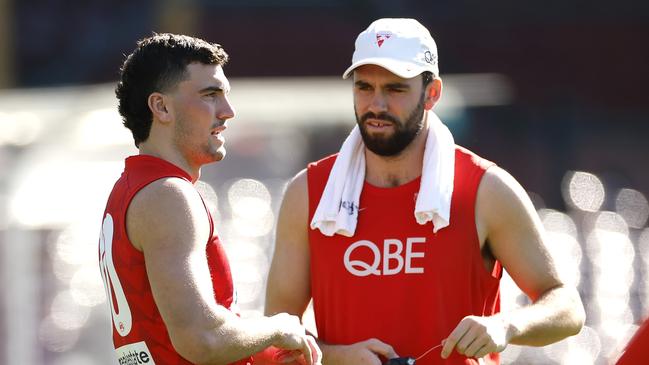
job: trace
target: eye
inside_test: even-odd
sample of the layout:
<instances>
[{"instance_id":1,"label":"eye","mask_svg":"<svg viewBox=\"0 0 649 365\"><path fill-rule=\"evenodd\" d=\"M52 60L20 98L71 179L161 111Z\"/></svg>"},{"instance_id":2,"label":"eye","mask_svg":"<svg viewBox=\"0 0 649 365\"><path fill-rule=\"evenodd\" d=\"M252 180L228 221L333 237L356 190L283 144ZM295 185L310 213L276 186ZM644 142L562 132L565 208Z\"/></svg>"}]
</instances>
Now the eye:
<instances>
[{"instance_id":1,"label":"eye","mask_svg":"<svg viewBox=\"0 0 649 365\"><path fill-rule=\"evenodd\" d=\"M358 82L355 84L355 88L360 91L371 91L372 89L372 88L368 83L362 82Z\"/></svg>"}]
</instances>

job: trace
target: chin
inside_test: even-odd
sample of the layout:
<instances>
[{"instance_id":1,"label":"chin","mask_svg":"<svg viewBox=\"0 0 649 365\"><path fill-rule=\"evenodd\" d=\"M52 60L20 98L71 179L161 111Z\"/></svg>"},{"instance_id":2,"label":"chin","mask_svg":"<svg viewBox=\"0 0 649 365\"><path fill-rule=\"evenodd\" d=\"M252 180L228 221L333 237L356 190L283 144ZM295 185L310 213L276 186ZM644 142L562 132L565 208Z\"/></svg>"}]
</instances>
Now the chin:
<instances>
[{"instance_id":1,"label":"chin","mask_svg":"<svg viewBox=\"0 0 649 365\"><path fill-rule=\"evenodd\" d=\"M206 155L205 155L203 160L202 165L205 165L215 163L220 161L224 159L226 155L224 151L217 151L215 152L211 152L210 154Z\"/></svg>"},{"instance_id":2,"label":"chin","mask_svg":"<svg viewBox=\"0 0 649 365\"><path fill-rule=\"evenodd\" d=\"M213 156L213 160L216 162L220 161L224 159L226 155L226 153L225 149L219 149Z\"/></svg>"}]
</instances>

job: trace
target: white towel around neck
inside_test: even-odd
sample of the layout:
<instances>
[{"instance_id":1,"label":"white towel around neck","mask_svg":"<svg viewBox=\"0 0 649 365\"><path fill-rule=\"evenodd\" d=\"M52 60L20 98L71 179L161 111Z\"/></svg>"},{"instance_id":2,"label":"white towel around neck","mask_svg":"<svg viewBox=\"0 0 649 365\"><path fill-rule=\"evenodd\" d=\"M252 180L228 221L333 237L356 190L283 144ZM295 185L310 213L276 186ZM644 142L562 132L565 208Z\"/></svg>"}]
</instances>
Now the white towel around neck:
<instances>
[{"instance_id":1,"label":"white towel around neck","mask_svg":"<svg viewBox=\"0 0 649 365\"><path fill-rule=\"evenodd\" d=\"M357 223L360 197L365 178L365 163L364 144L358 126L355 126L344 142L334 164L317 208L310 224L311 229L318 229L326 236L337 234L349 237L354 235ZM455 159L455 145L453 137L448 129L432 111L427 111L428 133L425 148L420 186L415 205L414 216L418 224L423 225L432 220L434 233L450 224L450 207L453 190Z\"/></svg>"}]
</instances>

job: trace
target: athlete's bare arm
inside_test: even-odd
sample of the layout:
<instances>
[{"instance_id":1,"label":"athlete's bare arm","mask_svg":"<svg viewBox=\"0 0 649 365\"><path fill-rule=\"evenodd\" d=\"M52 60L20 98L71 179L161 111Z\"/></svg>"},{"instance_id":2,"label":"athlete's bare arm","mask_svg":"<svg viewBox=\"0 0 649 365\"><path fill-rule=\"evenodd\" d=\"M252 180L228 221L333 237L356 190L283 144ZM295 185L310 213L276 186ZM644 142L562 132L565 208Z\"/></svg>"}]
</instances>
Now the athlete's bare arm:
<instances>
[{"instance_id":1,"label":"athlete's bare arm","mask_svg":"<svg viewBox=\"0 0 649 365\"><path fill-rule=\"evenodd\" d=\"M310 253L308 237L309 222L308 218L308 194L307 173L304 169L290 182L286 190L280 210L277 225L275 250L268 279L266 298L266 314L270 315L281 312L285 312L301 317L306 309L311 298L310 279ZM318 342L323 352L323 364L330 365L382 365L379 355L388 358L398 357L392 347L376 339L369 339L365 341L350 345L337 345Z\"/></svg>"},{"instance_id":2,"label":"athlete's bare arm","mask_svg":"<svg viewBox=\"0 0 649 365\"><path fill-rule=\"evenodd\" d=\"M215 301L206 254L206 244L209 234L209 223L207 214L198 193L190 183L178 178L166 178L155 181L138 192L130 204L127 214L127 229L129 237L135 248L143 252L146 264L147 273L156 304L167 327L173 345L178 353L194 364L228 364L256 353L271 345L287 349L296 349L303 352L308 364L312 363L312 351L297 317L281 314L269 318L241 319Z\"/></svg>"},{"instance_id":3,"label":"athlete's bare arm","mask_svg":"<svg viewBox=\"0 0 649 365\"><path fill-rule=\"evenodd\" d=\"M543 226L526 192L510 174L498 167L490 167L483 177L478 190L476 204L476 223L481 245L487 245L495 258L499 260L518 286L532 300L533 304L508 312L503 312L490 317L466 316L449 335L442 350L442 357L448 357L453 350L470 357L481 357L489 353L502 351L509 343L523 345L543 346L552 343L579 332L584 322L584 310L577 290L564 284L557 273L556 267L544 243L545 237Z\"/></svg>"},{"instance_id":4,"label":"athlete's bare arm","mask_svg":"<svg viewBox=\"0 0 649 365\"><path fill-rule=\"evenodd\" d=\"M265 310L267 315L281 312L285 312L301 317L305 310L311 298L310 279L310 253L308 241L308 191L306 170L302 170L288 185L280 209L276 230L276 244L269 274L266 295L266 305Z\"/></svg>"}]
</instances>

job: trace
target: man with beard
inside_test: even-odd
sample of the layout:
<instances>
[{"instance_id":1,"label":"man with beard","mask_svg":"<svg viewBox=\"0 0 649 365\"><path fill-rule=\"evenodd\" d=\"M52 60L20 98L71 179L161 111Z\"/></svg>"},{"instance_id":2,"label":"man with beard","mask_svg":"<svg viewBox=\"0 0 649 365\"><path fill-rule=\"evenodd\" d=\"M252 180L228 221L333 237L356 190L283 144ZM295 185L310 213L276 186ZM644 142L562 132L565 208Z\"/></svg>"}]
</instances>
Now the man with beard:
<instances>
[{"instance_id":1,"label":"man with beard","mask_svg":"<svg viewBox=\"0 0 649 365\"><path fill-rule=\"evenodd\" d=\"M442 93L442 81L439 76L436 46L429 32L414 19L379 19L357 37L352 63L342 77L353 77L353 99L357 124L337 154L311 164L289 183L279 214L275 251L267 286L266 313L271 314L284 311L301 317L311 298L324 364L377 365L401 355L403 363L413 364L404 357L421 357L416 364L499 364L499 353L509 344L544 346L579 332L584 320L584 311L577 290L563 283L546 248L543 227L524 189L507 172L454 143L452 135L432 111ZM532 301L530 305L508 312L500 312L499 281L504 268Z\"/></svg>"},{"instance_id":2,"label":"man with beard","mask_svg":"<svg viewBox=\"0 0 649 365\"><path fill-rule=\"evenodd\" d=\"M99 245L99 261L112 317L113 342L119 364L252 364L298 361L302 364L319 364L319 351L313 339L306 334L297 317L283 313L270 317L242 319L237 315L233 284L228 260L215 229L213 214L195 187L203 165L219 161L225 157L224 136L227 120L235 116L228 98L230 84L222 69L229 57L220 45L182 35L158 34L141 40L122 66L121 79L116 89L120 112L125 126L131 130L139 154L126 158L124 171L111 192L105 211ZM267 351L251 356L271 346L280 347L283 351Z\"/></svg>"}]
</instances>

